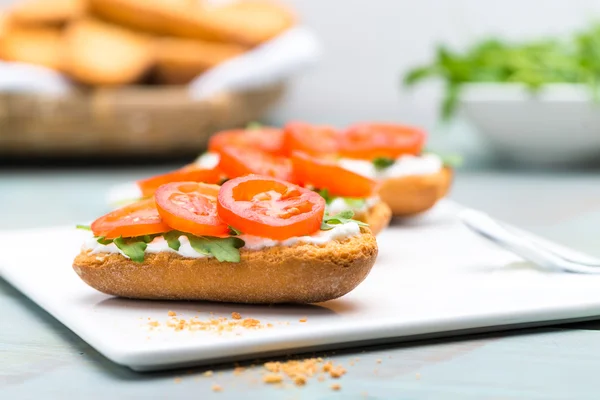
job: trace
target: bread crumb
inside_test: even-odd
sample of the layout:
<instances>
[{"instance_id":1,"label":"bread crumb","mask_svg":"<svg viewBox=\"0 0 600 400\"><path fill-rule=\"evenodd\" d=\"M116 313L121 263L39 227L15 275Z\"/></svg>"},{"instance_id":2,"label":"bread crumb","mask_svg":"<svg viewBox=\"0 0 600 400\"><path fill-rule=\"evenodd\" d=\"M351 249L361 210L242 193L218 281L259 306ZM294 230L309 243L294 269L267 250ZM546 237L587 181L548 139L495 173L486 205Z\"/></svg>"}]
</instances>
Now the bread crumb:
<instances>
[{"instance_id":1,"label":"bread crumb","mask_svg":"<svg viewBox=\"0 0 600 400\"><path fill-rule=\"evenodd\" d=\"M331 377L336 379L341 377L342 376L346 373L346 371L343 367L339 366L334 369L330 370L329 373Z\"/></svg>"},{"instance_id":2,"label":"bread crumb","mask_svg":"<svg viewBox=\"0 0 600 400\"><path fill-rule=\"evenodd\" d=\"M272 374L268 374L263 377L263 382L270 384L280 383L283 381L283 377L281 376L282 375L270 373Z\"/></svg>"},{"instance_id":3,"label":"bread crumb","mask_svg":"<svg viewBox=\"0 0 600 400\"><path fill-rule=\"evenodd\" d=\"M236 367L233 372L235 376L236 375L237 376L241 374L245 371L245 368L243 367Z\"/></svg>"},{"instance_id":4,"label":"bread crumb","mask_svg":"<svg viewBox=\"0 0 600 400\"><path fill-rule=\"evenodd\" d=\"M323 375L318 375L320 376L316 379L320 382L323 382L325 380L325 376Z\"/></svg>"},{"instance_id":5,"label":"bread crumb","mask_svg":"<svg viewBox=\"0 0 600 400\"><path fill-rule=\"evenodd\" d=\"M203 376L208 377L209 377L213 376L213 372L212 370L208 370L204 372L203 375Z\"/></svg>"},{"instance_id":6,"label":"bread crumb","mask_svg":"<svg viewBox=\"0 0 600 400\"><path fill-rule=\"evenodd\" d=\"M211 389L212 389L213 392L221 392L223 390L221 386L217 384L213 384Z\"/></svg>"},{"instance_id":7,"label":"bread crumb","mask_svg":"<svg viewBox=\"0 0 600 400\"><path fill-rule=\"evenodd\" d=\"M175 383L177 384L181 383L182 379L180 377L176 377L174 380Z\"/></svg>"},{"instance_id":8,"label":"bread crumb","mask_svg":"<svg viewBox=\"0 0 600 400\"><path fill-rule=\"evenodd\" d=\"M156 327L160 326L160 323L157 321L152 321L148 322L148 324L150 327Z\"/></svg>"},{"instance_id":9,"label":"bread crumb","mask_svg":"<svg viewBox=\"0 0 600 400\"><path fill-rule=\"evenodd\" d=\"M299 320L300 323L303 323L307 322L307 318L305 317Z\"/></svg>"},{"instance_id":10,"label":"bread crumb","mask_svg":"<svg viewBox=\"0 0 600 400\"><path fill-rule=\"evenodd\" d=\"M265 325L269 328L272 328L273 326L273 324L271 323L267 323L267 325Z\"/></svg>"},{"instance_id":11,"label":"bread crumb","mask_svg":"<svg viewBox=\"0 0 600 400\"><path fill-rule=\"evenodd\" d=\"M419 380L421 379L421 375L420 373L416 373L415 376L416 379Z\"/></svg>"},{"instance_id":12,"label":"bread crumb","mask_svg":"<svg viewBox=\"0 0 600 400\"><path fill-rule=\"evenodd\" d=\"M382 360L381 359L377 359L376 362L376 363L381 364Z\"/></svg>"},{"instance_id":13,"label":"bread crumb","mask_svg":"<svg viewBox=\"0 0 600 400\"><path fill-rule=\"evenodd\" d=\"M324 366L323 364L323 369L322 367L323 372L328 372L332 370L333 366L334 365L330 362L327 362Z\"/></svg>"},{"instance_id":14,"label":"bread crumb","mask_svg":"<svg viewBox=\"0 0 600 400\"><path fill-rule=\"evenodd\" d=\"M242 316L237 312L232 312L231 315L233 319L238 320L242 319Z\"/></svg>"},{"instance_id":15,"label":"bread crumb","mask_svg":"<svg viewBox=\"0 0 600 400\"><path fill-rule=\"evenodd\" d=\"M167 315L172 317L178 315L173 311L168 311Z\"/></svg>"},{"instance_id":16,"label":"bread crumb","mask_svg":"<svg viewBox=\"0 0 600 400\"><path fill-rule=\"evenodd\" d=\"M335 383L330 386L332 390L337 391L339 391L341 389L341 385L337 383Z\"/></svg>"},{"instance_id":17,"label":"bread crumb","mask_svg":"<svg viewBox=\"0 0 600 400\"><path fill-rule=\"evenodd\" d=\"M297 376L296 378L295 376L294 383L298 386L302 386L306 384L306 378L305 378L302 376Z\"/></svg>"}]
</instances>

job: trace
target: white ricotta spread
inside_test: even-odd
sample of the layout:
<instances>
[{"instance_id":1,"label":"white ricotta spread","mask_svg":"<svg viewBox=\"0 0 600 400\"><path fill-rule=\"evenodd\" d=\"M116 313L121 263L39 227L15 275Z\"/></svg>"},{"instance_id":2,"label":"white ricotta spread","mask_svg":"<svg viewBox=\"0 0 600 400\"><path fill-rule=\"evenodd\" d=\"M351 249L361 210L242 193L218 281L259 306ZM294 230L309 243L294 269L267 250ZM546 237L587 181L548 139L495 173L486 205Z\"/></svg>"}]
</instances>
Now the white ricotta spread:
<instances>
[{"instance_id":1,"label":"white ricotta spread","mask_svg":"<svg viewBox=\"0 0 600 400\"><path fill-rule=\"evenodd\" d=\"M220 161L220 157L218 153L210 152L205 152L197 158L194 162L194 164L201 168L211 169L216 167Z\"/></svg>"},{"instance_id":2,"label":"white ricotta spread","mask_svg":"<svg viewBox=\"0 0 600 400\"><path fill-rule=\"evenodd\" d=\"M382 170L377 170L372 162L363 160L349 159L341 159L339 162L340 166L358 174L374 179L384 179L396 177L434 174L440 171L443 167L443 163L440 157L434 154L425 154L420 156L404 155L397 158L391 166Z\"/></svg>"},{"instance_id":3,"label":"white ricotta spread","mask_svg":"<svg viewBox=\"0 0 600 400\"><path fill-rule=\"evenodd\" d=\"M326 210L330 215L334 215L344 211L348 211L349 210L358 213L366 212L366 211L380 202L380 198L377 195L372 197L366 198L364 203L359 208L351 207L342 197L337 197L333 200L326 206Z\"/></svg>"},{"instance_id":4,"label":"white ricotta spread","mask_svg":"<svg viewBox=\"0 0 600 400\"><path fill-rule=\"evenodd\" d=\"M318 245L322 245L331 241L343 239L360 234L360 228L358 224L354 222L350 222L345 224L336 225L333 229L325 231L320 231L313 235L307 236L294 237L281 241L274 240L250 235L241 235L239 236L245 243L244 249L251 250L260 250L266 248L278 246L291 246L301 243ZM212 255L207 255L196 252L191 246L187 237L181 235L180 240L181 245L178 251L171 249L163 237L157 237L148 245L145 251L147 253L171 252L187 258L197 258L212 257ZM107 245L103 245L97 242L96 238L90 237L83 244L83 250L89 250L91 254L115 254L119 253L127 257L114 243Z\"/></svg>"}]
</instances>

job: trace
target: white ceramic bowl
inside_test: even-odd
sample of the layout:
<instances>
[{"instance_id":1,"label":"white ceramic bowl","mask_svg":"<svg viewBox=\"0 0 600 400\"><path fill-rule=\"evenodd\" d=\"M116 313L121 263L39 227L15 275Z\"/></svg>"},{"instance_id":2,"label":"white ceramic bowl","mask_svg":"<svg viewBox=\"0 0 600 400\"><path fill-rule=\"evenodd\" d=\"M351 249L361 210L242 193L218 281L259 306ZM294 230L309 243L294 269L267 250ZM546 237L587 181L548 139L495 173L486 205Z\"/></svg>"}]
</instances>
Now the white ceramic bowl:
<instances>
[{"instance_id":1,"label":"white ceramic bowl","mask_svg":"<svg viewBox=\"0 0 600 400\"><path fill-rule=\"evenodd\" d=\"M460 110L496 154L503 159L521 164L542 165L578 165L600 160L600 101L594 101L591 89L585 86L566 84L554 84L546 86L534 96L525 86L514 84L473 84L465 87L461 95Z\"/></svg>"}]
</instances>

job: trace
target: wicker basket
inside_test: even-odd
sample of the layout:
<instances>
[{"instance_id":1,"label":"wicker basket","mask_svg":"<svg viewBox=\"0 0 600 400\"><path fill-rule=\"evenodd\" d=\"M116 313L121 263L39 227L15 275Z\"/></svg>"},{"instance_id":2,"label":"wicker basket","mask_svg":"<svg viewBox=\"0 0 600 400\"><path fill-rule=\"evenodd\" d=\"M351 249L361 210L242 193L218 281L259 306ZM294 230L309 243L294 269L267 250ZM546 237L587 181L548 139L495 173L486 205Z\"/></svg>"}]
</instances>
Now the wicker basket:
<instances>
[{"instance_id":1,"label":"wicker basket","mask_svg":"<svg viewBox=\"0 0 600 400\"><path fill-rule=\"evenodd\" d=\"M263 116L267 110L279 100L284 92L285 85L281 83L260 90L223 94L209 100L195 101L190 99L185 87L133 86L129 87L97 89L89 91L76 91L66 96L59 97L39 94L7 93L0 94L0 156L36 157L109 156L137 155L168 156L197 153L204 149L210 135L218 130L241 126Z\"/></svg>"}]
</instances>

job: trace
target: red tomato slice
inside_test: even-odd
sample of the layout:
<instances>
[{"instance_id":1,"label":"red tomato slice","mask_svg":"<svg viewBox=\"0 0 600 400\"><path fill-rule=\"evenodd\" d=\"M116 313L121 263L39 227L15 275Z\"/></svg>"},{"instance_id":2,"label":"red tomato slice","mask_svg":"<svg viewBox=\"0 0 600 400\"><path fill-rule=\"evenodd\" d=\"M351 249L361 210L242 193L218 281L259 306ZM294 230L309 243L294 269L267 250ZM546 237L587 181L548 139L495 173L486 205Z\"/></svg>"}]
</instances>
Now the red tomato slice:
<instances>
[{"instance_id":1,"label":"red tomato slice","mask_svg":"<svg viewBox=\"0 0 600 400\"><path fill-rule=\"evenodd\" d=\"M157 210L154 199L146 199L131 204L111 212L99 218L92 223L91 228L94 235L111 239L119 237L133 237L153 234L166 232L170 230L169 226L162 220Z\"/></svg>"},{"instance_id":2,"label":"red tomato slice","mask_svg":"<svg viewBox=\"0 0 600 400\"><path fill-rule=\"evenodd\" d=\"M288 156L294 151L301 151L311 155L329 155L336 154L338 150L339 133L335 128L326 126L316 126L300 122L291 122L285 125L283 137L282 153Z\"/></svg>"},{"instance_id":3,"label":"red tomato slice","mask_svg":"<svg viewBox=\"0 0 600 400\"><path fill-rule=\"evenodd\" d=\"M222 131L215 134L210 138L208 146L208 151L219 152L223 147L234 146L245 148L256 149L273 154L279 154L281 149L283 134L281 129L268 127L253 129L242 129Z\"/></svg>"},{"instance_id":4,"label":"red tomato slice","mask_svg":"<svg viewBox=\"0 0 600 400\"><path fill-rule=\"evenodd\" d=\"M269 176L284 180L290 180L292 176L292 168L290 160L286 158L277 156L257 150L230 146L222 148L219 152L220 154L220 160L217 168L222 171L229 178L234 178L250 174L256 174Z\"/></svg>"},{"instance_id":5,"label":"red tomato slice","mask_svg":"<svg viewBox=\"0 0 600 400\"><path fill-rule=\"evenodd\" d=\"M368 197L373 195L377 189L377 182L371 179L343 168L336 163L325 159L316 158L300 152L293 152L292 159L294 177L295 181L303 185L310 185L320 189L326 189L333 195L348 197Z\"/></svg>"},{"instance_id":6,"label":"red tomato slice","mask_svg":"<svg viewBox=\"0 0 600 400\"><path fill-rule=\"evenodd\" d=\"M220 217L228 224L244 233L278 240L282 240L297 236L309 235L320 230L325 208L325 201L321 196L312 191L287 182L269 177L253 175L228 180L222 185L218 198L218 209Z\"/></svg>"},{"instance_id":7,"label":"red tomato slice","mask_svg":"<svg viewBox=\"0 0 600 400\"><path fill-rule=\"evenodd\" d=\"M219 217L217 213L217 198L220 186L194 182L174 182L163 185L156 190L155 197L158 211L164 222L174 229L200 236L206 235L213 236L221 236L229 234L229 228Z\"/></svg>"},{"instance_id":8,"label":"red tomato slice","mask_svg":"<svg viewBox=\"0 0 600 400\"><path fill-rule=\"evenodd\" d=\"M361 123L350 127L344 132L341 138L340 145L340 154L347 157L372 160L379 157L394 158L404 154L409 154L416 155L420 154L426 139L426 133L422 130L418 128L409 126L389 124Z\"/></svg>"},{"instance_id":9,"label":"red tomato slice","mask_svg":"<svg viewBox=\"0 0 600 400\"><path fill-rule=\"evenodd\" d=\"M137 184L141 191L143 197L147 197L153 195L156 190L160 186L167 183L173 182L192 181L213 184L219 183L221 179L221 172L216 169L217 168L211 169L200 168L194 164L190 164L178 170L137 181Z\"/></svg>"}]
</instances>

